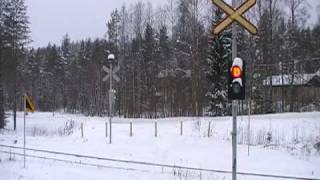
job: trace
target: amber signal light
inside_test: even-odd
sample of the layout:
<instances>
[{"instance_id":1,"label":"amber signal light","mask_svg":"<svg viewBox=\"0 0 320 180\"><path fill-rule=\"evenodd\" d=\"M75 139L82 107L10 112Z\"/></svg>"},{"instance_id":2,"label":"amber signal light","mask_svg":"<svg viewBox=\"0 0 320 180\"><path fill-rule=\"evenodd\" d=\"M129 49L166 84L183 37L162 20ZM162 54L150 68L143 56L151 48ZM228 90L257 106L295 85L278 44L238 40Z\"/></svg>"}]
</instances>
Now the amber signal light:
<instances>
[{"instance_id":1,"label":"amber signal light","mask_svg":"<svg viewBox=\"0 0 320 180\"><path fill-rule=\"evenodd\" d=\"M241 68L238 66L233 66L231 70L231 74L233 78L240 78L242 74Z\"/></svg>"}]
</instances>

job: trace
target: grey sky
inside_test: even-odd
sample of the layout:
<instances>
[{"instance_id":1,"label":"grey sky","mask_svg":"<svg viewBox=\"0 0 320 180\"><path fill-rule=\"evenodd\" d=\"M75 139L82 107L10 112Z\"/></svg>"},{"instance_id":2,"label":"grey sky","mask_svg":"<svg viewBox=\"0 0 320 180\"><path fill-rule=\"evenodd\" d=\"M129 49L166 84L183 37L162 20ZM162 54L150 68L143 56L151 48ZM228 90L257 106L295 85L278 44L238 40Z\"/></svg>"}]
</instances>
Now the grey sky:
<instances>
[{"instance_id":1,"label":"grey sky","mask_svg":"<svg viewBox=\"0 0 320 180\"><path fill-rule=\"evenodd\" d=\"M106 26L105 24L112 10L116 8L120 8L124 3L129 4L138 0L25 0L28 7L28 14L30 18L31 36L34 42L30 45L37 47L44 46L50 42L59 44L64 34L68 33L72 40L78 40L91 37L89 38L103 37L106 31ZM152 0L156 5L164 1L160 0Z\"/></svg>"},{"instance_id":2,"label":"grey sky","mask_svg":"<svg viewBox=\"0 0 320 180\"><path fill-rule=\"evenodd\" d=\"M30 45L37 47L46 46L49 42L53 43L60 44L63 35L68 33L72 40L78 40L86 38L92 38L103 37L106 31L105 23L109 17L112 10L116 8L120 8L124 3L129 4L139 0L26 0L28 8L28 15L30 16L31 28L32 33L31 34L32 39L34 42ZM309 19L311 23L315 22L316 16L316 7L320 2L319 0L309 0L311 5L312 12L312 18ZM155 7L166 2L166 0L149 0L154 4ZM150 1L148 0L142 0L145 1Z\"/></svg>"}]
</instances>

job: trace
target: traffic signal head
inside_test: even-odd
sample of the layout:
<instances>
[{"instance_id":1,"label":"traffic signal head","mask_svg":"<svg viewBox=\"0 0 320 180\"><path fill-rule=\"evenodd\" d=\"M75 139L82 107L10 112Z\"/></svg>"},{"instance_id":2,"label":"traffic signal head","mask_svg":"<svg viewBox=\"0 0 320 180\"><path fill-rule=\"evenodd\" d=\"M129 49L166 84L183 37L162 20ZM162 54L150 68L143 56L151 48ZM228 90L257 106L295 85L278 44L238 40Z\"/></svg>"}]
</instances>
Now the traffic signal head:
<instances>
[{"instance_id":1,"label":"traffic signal head","mask_svg":"<svg viewBox=\"0 0 320 180\"><path fill-rule=\"evenodd\" d=\"M231 74L233 78L240 78L242 74L242 71L240 67L236 65L237 66L233 66L231 69Z\"/></svg>"},{"instance_id":2,"label":"traffic signal head","mask_svg":"<svg viewBox=\"0 0 320 180\"><path fill-rule=\"evenodd\" d=\"M245 75L245 65L244 61L240 58L235 58L232 63L231 67L229 68L228 75L228 98L231 100L244 100L245 98L245 80L246 82Z\"/></svg>"}]
</instances>

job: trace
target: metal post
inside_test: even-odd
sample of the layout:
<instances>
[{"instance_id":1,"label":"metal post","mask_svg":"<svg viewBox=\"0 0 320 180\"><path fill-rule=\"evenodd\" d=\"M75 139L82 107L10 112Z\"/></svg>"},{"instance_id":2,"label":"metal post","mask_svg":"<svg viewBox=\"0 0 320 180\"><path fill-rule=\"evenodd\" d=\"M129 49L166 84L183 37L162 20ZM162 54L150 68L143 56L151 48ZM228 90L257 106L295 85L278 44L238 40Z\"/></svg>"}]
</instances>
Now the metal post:
<instances>
[{"instance_id":1,"label":"metal post","mask_svg":"<svg viewBox=\"0 0 320 180\"><path fill-rule=\"evenodd\" d=\"M24 111L23 109L24 117L24 169L26 166L26 94L24 94L24 99L23 97L24 101Z\"/></svg>"},{"instance_id":2,"label":"metal post","mask_svg":"<svg viewBox=\"0 0 320 180\"><path fill-rule=\"evenodd\" d=\"M236 180L237 166L237 102L238 101L234 100L232 102L232 108L233 122L232 139L232 180Z\"/></svg>"},{"instance_id":3,"label":"metal post","mask_svg":"<svg viewBox=\"0 0 320 180\"><path fill-rule=\"evenodd\" d=\"M236 100L233 100L232 103L232 111L233 121L232 140L232 180L236 180L237 168L237 111L238 107L237 106L238 104ZM233 23L232 28L232 60L234 60L237 56L237 38L236 25L237 24ZM232 0L232 6L235 10L235 8L237 4L237 0Z\"/></svg>"},{"instance_id":4,"label":"metal post","mask_svg":"<svg viewBox=\"0 0 320 180\"><path fill-rule=\"evenodd\" d=\"M109 95L109 111L110 117L109 121L110 131L109 142L111 145L112 141L112 115L113 117L112 108L113 104L112 103L112 99L113 97L110 97L111 96L112 96L113 91L112 82L113 77L112 76L113 70L112 61L110 64L110 72L111 70L110 77L110 86Z\"/></svg>"},{"instance_id":5,"label":"metal post","mask_svg":"<svg viewBox=\"0 0 320 180\"><path fill-rule=\"evenodd\" d=\"M251 136L250 138L251 134L251 131L250 133L251 126L250 128L251 124L251 99L249 99L248 106L248 112L249 110L248 115L248 141L247 139L248 143L248 157L250 154L250 142Z\"/></svg>"}]
</instances>

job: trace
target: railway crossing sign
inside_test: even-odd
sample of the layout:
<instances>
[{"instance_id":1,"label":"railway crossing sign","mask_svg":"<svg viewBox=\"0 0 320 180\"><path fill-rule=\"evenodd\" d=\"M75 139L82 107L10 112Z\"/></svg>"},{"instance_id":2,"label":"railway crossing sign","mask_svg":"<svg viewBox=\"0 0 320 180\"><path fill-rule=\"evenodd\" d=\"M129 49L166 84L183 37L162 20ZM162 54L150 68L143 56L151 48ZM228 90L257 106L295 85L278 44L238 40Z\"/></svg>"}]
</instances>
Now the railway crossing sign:
<instances>
[{"instance_id":1,"label":"railway crossing sign","mask_svg":"<svg viewBox=\"0 0 320 180\"><path fill-rule=\"evenodd\" d=\"M118 66L113 69L108 68L105 66L103 66L103 70L107 73L109 74L103 78L103 82L107 81L111 76L115 81L119 82L120 80L120 79L116 74L120 69L120 67Z\"/></svg>"},{"instance_id":2,"label":"railway crossing sign","mask_svg":"<svg viewBox=\"0 0 320 180\"><path fill-rule=\"evenodd\" d=\"M227 15L225 18L214 27L214 34L217 35L219 34L230 25L234 22L236 21L237 22L249 32L254 35L258 34L257 33L257 28L245 17L242 15L245 13L256 4L256 0L247 0L239 7L235 9L228 4L222 0L212 0L213 4L222 9Z\"/></svg>"}]
</instances>

